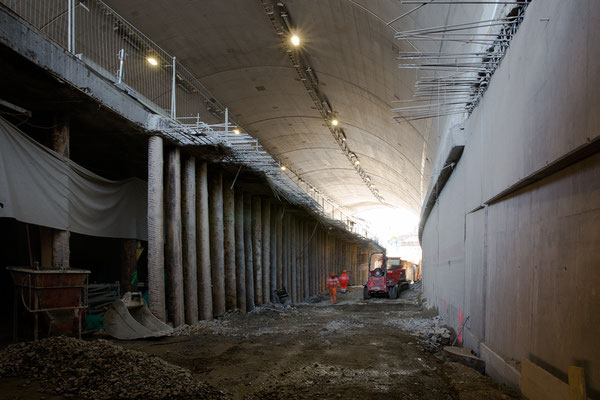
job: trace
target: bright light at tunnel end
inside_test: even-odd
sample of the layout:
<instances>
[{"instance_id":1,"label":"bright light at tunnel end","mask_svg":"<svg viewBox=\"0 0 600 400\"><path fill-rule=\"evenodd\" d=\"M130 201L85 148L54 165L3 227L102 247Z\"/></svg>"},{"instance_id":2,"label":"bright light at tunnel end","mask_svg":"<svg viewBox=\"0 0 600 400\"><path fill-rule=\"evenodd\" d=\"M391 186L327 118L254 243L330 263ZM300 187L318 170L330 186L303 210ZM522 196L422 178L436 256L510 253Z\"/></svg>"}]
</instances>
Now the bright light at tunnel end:
<instances>
[{"instance_id":1,"label":"bright light at tunnel end","mask_svg":"<svg viewBox=\"0 0 600 400\"><path fill-rule=\"evenodd\" d=\"M408 209L401 208L378 207L373 209L367 210L354 214L354 216L367 221L370 227L370 231L377 237L379 244L386 248L387 256L400 257L405 260L416 263L420 262L422 255L420 246L418 243L418 234L419 216Z\"/></svg>"}]
</instances>

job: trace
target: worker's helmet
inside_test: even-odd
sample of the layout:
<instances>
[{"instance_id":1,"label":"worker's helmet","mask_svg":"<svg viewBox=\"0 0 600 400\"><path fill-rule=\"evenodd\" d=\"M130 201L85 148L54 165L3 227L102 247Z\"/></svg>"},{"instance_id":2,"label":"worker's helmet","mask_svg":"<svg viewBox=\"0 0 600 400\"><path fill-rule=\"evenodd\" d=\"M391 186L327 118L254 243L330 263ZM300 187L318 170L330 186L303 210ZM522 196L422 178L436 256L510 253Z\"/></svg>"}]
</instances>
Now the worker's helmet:
<instances>
[{"instance_id":1,"label":"worker's helmet","mask_svg":"<svg viewBox=\"0 0 600 400\"><path fill-rule=\"evenodd\" d=\"M341 272L346 273L346 270L345 269Z\"/></svg>"}]
</instances>

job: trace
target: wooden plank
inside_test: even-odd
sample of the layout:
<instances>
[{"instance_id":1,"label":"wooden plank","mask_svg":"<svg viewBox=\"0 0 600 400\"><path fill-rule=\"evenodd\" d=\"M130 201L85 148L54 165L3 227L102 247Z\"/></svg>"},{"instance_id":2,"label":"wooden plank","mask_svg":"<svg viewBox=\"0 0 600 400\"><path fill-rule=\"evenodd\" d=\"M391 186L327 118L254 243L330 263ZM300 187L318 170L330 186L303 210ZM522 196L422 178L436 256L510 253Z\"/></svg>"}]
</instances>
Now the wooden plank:
<instances>
[{"instance_id":1,"label":"wooden plank","mask_svg":"<svg viewBox=\"0 0 600 400\"><path fill-rule=\"evenodd\" d=\"M584 369L579 367L573 366L568 366L568 372L569 386L570 400L586 400L586 391Z\"/></svg>"},{"instance_id":2,"label":"wooden plank","mask_svg":"<svg viewBox=\"0 0 600 400\"><path fill-rule=\"evenodd\" d=\"M569 386L565 383L548 372L527 359L523 359L522 363L521 378L521 389L524 396L530 400L564 400L569 399Z\"/></svg>"}]
</instances>

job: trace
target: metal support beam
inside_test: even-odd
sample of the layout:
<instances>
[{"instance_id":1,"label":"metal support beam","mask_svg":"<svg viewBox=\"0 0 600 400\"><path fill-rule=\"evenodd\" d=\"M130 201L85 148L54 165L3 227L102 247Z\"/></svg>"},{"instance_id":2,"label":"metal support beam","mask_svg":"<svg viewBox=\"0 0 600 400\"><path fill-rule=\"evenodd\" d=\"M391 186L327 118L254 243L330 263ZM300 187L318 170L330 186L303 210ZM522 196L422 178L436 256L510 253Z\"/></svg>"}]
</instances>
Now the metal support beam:
<instances>
[{"instance_id":1,"label":"metal support beam","mask_svg":"<svg viewBox=\"0 0 600 400\"><path fill-rule=\"evenodd\" d=\"M271 302L275 304L275 290L278 288L277 283L278 261L277 246L277 231L278 209L277 207L272 205L271 208L270 231L270 289L269 293Z\"/></svg>"}]
</instances>

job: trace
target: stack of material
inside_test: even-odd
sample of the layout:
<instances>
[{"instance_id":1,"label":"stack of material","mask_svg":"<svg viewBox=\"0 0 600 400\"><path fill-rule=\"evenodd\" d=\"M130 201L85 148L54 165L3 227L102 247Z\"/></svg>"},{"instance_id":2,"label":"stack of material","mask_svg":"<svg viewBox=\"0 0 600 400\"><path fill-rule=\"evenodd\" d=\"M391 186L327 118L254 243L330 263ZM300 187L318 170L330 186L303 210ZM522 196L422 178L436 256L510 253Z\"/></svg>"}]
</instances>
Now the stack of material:
<instances>
[{"instance_id":1,"label":"stack of material","mask_svg":"<svg viewBox=\"0 0 600 400\"><path fill-rule=\"evenodd\" d=\"M4 349L0 354L0 377L18 377L41 380L44 392L60 395L70 398L116 399L166 399L170 398L187 399L217 399L226 397L203 382L197 381L188 370L171 364L161 359L139 352L124 349L105 340L99 340L90 342L64 337L54 337L36 342L15 344Z\"/></svg>"}]
</instances>

